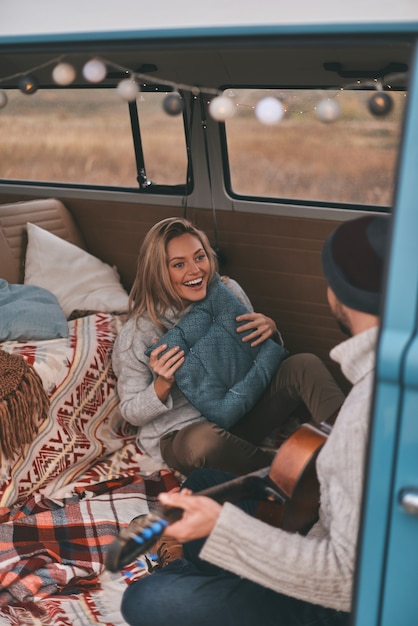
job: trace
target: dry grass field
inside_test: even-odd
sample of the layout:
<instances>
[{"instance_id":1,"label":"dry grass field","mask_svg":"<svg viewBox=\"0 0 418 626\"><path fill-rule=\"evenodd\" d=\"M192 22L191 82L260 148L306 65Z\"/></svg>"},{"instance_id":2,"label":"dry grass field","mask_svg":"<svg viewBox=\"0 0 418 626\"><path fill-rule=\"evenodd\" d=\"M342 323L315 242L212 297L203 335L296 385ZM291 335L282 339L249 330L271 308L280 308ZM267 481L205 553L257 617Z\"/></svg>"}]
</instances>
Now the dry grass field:
<instances>
[{"instance_id":1,"label":"dry grass field","mask_svg":"<svg viewBox=\"0 0 418 626\"><path fill-rule=\"evenodd\" d=\"M391 203L398 144L397 130L392 123L371 121L366 130L363 124L353 122L342 125L320 125L315 121L301 125L296 121L290 121L272 129L258 128L248 134L248 127L239 122L235 127L235 131L229 143L233 168L231 174L232 188L243 194L256 195L267 195L305 200L334 201L383 205ZM270 145L270 150L266 151L266 145Z\"/></svg>"},{"instance_id":2,"label":"dry grass field","mask_svg":"<svg viewBox=\"0 0 418 626\"><path fill-rule=\"evenodd\" d=\"M392 114L378 119L369 113L364 93L344 94L341 118L330 124L321 123L315 115L314 96L304 97L295 92L287 103L287 114L279 124L272 126L261 124L254 116L254 104L260 92L246 92L239 95L246 106L237 107L238 114L226 123L226 135L232 188L237 194L307 200L387 205L392 202L394 180L402 114L405 99L403 94L394 94L395 105ZM0 129L2 140L0 159L0 179L34 180L136 187L136 168L127 106L110 90L45 90L28 97L19 93L9 93L9 105L0 111ZM145 94L140 97L139 108L143 147L148 179L160 184L179 184L186 180L186 153L182 118L167 116L162 109L162 94Z\"/></svg>"}]
</instances>

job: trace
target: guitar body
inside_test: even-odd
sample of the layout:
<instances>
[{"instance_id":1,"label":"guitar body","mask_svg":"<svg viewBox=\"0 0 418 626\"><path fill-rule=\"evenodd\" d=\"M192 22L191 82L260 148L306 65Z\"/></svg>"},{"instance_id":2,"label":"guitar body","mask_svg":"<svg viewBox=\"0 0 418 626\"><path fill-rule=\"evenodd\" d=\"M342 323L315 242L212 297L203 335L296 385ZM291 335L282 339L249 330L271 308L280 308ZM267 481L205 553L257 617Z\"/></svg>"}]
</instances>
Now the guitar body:
<instances>
[{"instance_id":1,"label":"guitar body","mask_svg":"<svg viewBox=\"0 0 418 626\"><path fill-rule=\"evenodd\" d=\"M283 503L264 501L260 502L257 511L256 516L271 525L293 532L306 533L318 519L319 497L319 485L316 472L316 459L328 435L326 430L308 423L302 425L281 445L270 468L268 478L285 497Z\"/></svg>"},{"instance_id":2,"label":"guitar body","mask_svg":"<svg viewBox=\"0 0 418 626\"><path fill-rule=\"evenodd\" d=\"M254 498L260 500L256 513L256 517L274 526L292 532L306 533L317 520L319 504L319 485L316 473L316 458L327 437L329 430L306 423L299 427L280 447L270 467L201 491L199 495L210 497L221 503L228 501L236 502L245 498ZM148 551L163 533L167 526L181 518L183 510L158 506L156 511L132 522L128 528L124 528L111 545L106 560L106 567L112 572L116 572L130 564L140 555Z\"/></svg>"}]
</instances>

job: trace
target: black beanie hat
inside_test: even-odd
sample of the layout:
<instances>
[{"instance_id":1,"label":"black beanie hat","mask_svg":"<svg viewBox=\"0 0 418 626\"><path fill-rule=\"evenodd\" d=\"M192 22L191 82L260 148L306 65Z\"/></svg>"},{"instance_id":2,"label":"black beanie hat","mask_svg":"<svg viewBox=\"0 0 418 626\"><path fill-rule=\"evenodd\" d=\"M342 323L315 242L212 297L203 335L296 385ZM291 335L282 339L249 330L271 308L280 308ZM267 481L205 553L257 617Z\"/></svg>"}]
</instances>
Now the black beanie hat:
<instances>
[{"instance_id":1,"label":"black beanie hat","mask_svg":"<svg viewBox=\"0 0 418 626\"><path fill-rule=\"evenodd\" d=\"M342 223L326 240L323 247L322 256L323 273L328 284L340 302L353 309L375 315L379 314L383 277L384 262L389 230L389 218L382 216L366 216Z\"/></svg>"}]
</instances>

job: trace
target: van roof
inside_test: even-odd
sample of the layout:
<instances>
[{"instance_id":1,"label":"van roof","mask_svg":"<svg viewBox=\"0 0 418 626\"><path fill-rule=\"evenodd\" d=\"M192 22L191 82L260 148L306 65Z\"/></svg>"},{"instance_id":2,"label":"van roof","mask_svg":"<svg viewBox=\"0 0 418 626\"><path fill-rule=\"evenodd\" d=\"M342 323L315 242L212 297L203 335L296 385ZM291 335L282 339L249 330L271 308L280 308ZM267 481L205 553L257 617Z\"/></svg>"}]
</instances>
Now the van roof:
<instances>
[{"instance_id":1,"label":"van roof","mask_svg":"<svg viewBox=\"0 0 418 626\"><path fill-rule=\"evenodd\" d=\"M290 2L286 0L259 0L256 4L239 0L211 0L203 5L199 2L188 0L154 0L144 8L143 3L124 0L74 0L65 7L65 3L61 3L58 11L56 0L2 0L0 4L0 42L16 43L20 41L53 40L57 38L74 39L87 35L93 39L100 33L101 38L113 38L129 32L147 38L166 36L179 37L236 34L270 34L295 28L299 31L312 32L320 27L351 32L361 29L362 25L381 32L385 25L398 30L409 28L416 31L418 27L418 2L414 0L369 0L302 0Z\"/></svg>"}]
</instances>

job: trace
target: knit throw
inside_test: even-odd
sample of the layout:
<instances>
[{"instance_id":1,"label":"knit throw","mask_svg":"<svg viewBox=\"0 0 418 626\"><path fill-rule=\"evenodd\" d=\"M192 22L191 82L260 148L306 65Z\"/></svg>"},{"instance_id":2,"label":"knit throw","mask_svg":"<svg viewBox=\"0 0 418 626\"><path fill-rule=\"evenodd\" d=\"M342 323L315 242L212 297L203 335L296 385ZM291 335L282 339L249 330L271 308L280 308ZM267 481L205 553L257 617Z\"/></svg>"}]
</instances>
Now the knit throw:
<instances>
[{"instance_id":1,"label":"knit throw","mask_svg":"<svg viewBox=\"0 0 418 626\"><path fill-rule=\"evenodd\" d=\"M0 444L2 453L7 460L18 454L23 454L26 445L32 443L38 431L39 425L47 415L49 407L49 400L39 376L32 366L28 365L21 356L10 354L0 349Z\"/></svg>"}]
</instances>

